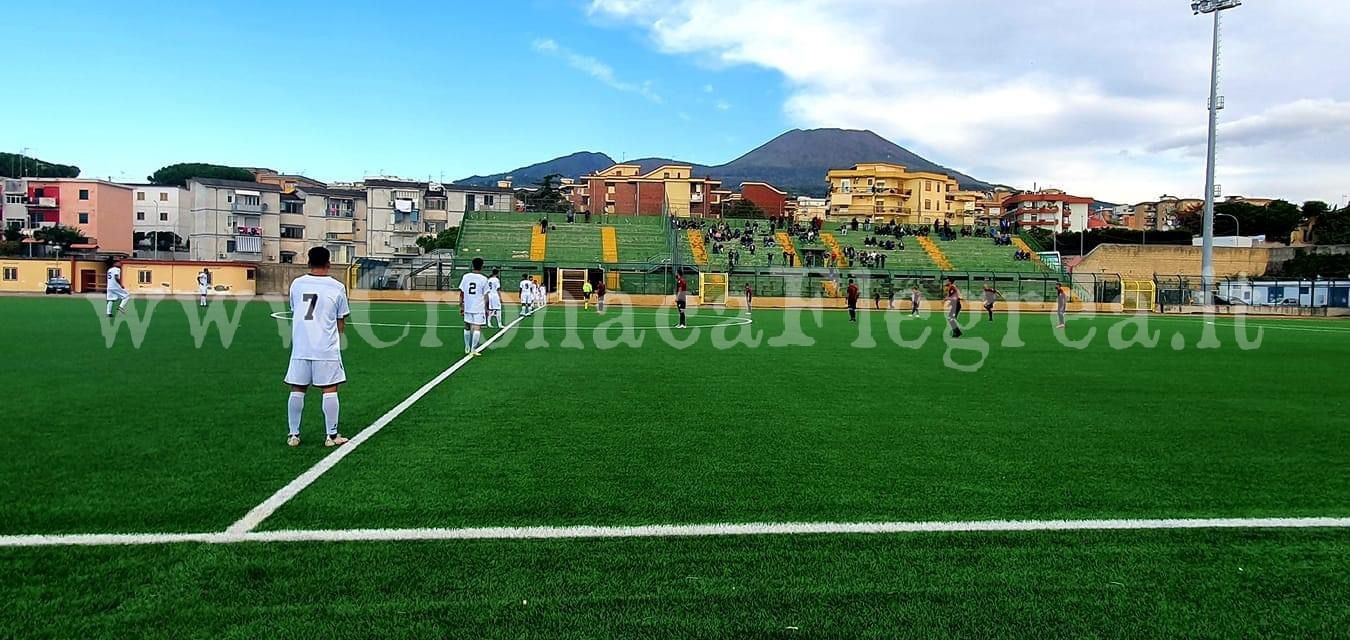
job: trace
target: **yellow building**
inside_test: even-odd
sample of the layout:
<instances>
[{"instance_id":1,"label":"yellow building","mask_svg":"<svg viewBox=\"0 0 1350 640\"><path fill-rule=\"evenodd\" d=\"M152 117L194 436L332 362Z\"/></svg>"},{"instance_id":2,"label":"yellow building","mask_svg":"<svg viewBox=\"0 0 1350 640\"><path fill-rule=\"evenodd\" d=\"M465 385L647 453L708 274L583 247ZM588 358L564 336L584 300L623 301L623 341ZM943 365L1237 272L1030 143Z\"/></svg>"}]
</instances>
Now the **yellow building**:
<instances>
[{"instance_id":1,"label":"yellow building","mask_svg":"<svg viewBox=\"0 0 1350 640\"><path fill-rule=\"evenodd\" d=\"M960 192L957 180L940 173L921 171L910 171L902 165L886 163L866 163L856 165L851 169L829 171L826 176L830 186L828 215L833 218L869 217L906 224L930 224L935 221L945 221L958 225L968 218L973 221L975 196L972 192ZM959 209L954 210L953 203L958 203Z\"/></svg>"},{"instance_id":2,"label":"yellow building","mask_svg":"<svg viewBox=\"0 0 1350 640\"><path fill-rule=\"evenodd\" d=\"M198 292L197 275L203 267L210 269L212 276L212 289L215 295L256 295L257 265L240 263L132 260L124 260L122 282L132 294L194 295ZM49 278L62 277L70 279L74 293L90 293L103 291L106 285L107 262L75 259L52 260L42 259L0 258L0 292L21 293L43 293Z\"/></svg>"}]
</instances>

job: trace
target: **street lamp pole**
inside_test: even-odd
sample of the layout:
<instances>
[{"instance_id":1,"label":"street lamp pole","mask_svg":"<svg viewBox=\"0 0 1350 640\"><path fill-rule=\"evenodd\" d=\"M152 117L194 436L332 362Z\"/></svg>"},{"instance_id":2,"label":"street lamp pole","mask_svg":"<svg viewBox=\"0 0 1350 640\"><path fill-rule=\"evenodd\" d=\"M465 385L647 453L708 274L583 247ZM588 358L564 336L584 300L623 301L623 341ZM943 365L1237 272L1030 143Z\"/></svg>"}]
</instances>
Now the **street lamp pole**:
<instances>
[{"instance_id":1,"label":"street lamp pole","mask_svg":"<svg viewBox=\"0 0 1350 640\"><path fill-rule=\"evenodd\" d=\"M1213 251L1213 242L1217 125L1218 111L1223 108L1222 101L1218 93L1221 12L1241 6L1243 0L1197 0L1192 3L1191 7L1195 14L1213 14L1213 23L1211 76L1209 106L1208 141L1206 165L1205 203L1203 219L1202 240L1202 278L1204 289L1203 302L1210 305L1214 280Z\"/></svg>"},{"instance_id":2,"label":"street lamp pole","mask_svg":"<svg viewBox=\"0 0 1350 640\"><path fill-rule=\"evenodd\" d=\"M1241 236L1240 229L1240 223L1239 219L1235 216L1231 214L1220 213L1216 213L1215 216L1221 216L1229 218L1233 220L1235 224L1235 236Z\"/></svg>"}]
</instances>

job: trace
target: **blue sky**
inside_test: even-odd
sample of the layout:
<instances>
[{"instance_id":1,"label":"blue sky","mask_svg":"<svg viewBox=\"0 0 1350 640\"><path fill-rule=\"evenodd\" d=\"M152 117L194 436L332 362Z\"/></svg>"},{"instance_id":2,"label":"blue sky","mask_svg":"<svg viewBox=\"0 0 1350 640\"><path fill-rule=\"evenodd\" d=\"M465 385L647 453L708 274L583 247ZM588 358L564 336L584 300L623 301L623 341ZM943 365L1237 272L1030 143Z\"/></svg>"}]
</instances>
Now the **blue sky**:
<instances>
[{"instance_id":1,"label":"blue sky","mask_svg":"<svg viewBox=\"0 0 1350 640\"><path fill-rule=\"evenodd\" d=\"M0 104L0 148L82 166L86 174L136 180L166 163L192 161L268 166L328 180L350 180L377 173L450 179L501 171L579 150L603 151L617 157L665 156L703 163L727 161L792 127L868 128L931 159L984 179L1021 187L1052 186L1114 202L1201 196L1210 24L1179 0L1121 2L969 0L522 0L501 2L341 1L144 2L52 0L7 6L3 35L14 78ZM1342 61L1350 58L1350 2L1318 0L1248 0L1225 20L1219 180L1225 194L1343 202L1350 195L1350 81Z\"/></svg>"},{"instance_id":2,"label":"blue sky","mask_svg":"<svg viewBox=\"0 0 1350 640\"><path fill-rule=\"evenodd\" d=\"M584 2L327 2L133 3L56 1L9 6L5 22L32 27L5 30L6 50L31 52L41 64L23 76L50 75L51 82L23 82L27 99L0 101L0 150L28 149L39 158L82 166L84 174L139 179L164 164L183 160L266 166L332 180L378 173L453 179L476 173L496 172L580 150L604 151L617 158L659 155L709 163L727 161L787 128L779 112L781 82L772 71L746 67L712 71L695 60L666 56L646 45L644 33L590 17ZM535 46L544 41L609 66L618 85L650 83L645 95L605 84L556 53ZM31 91L41 83L45 99Z\"/></svg>"}]
</instances>

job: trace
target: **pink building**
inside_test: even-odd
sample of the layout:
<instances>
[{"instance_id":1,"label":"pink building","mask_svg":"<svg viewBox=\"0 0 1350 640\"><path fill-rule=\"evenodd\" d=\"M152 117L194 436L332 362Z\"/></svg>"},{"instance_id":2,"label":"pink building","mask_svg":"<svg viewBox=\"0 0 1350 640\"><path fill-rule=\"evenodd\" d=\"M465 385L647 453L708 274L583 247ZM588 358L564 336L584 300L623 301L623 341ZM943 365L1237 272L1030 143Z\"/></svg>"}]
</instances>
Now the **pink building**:
<instances>
[{"instance_id":1,"label":"pink building","mask_svg":"<svg viewBox=\"0 0 1350 640\"><path fill-rule=\"evenodd\" d=\"M79 229L101 253L123 253L131 256L133 247L133 188L103 180L72 178L29 178L28 183L28 202L29 224L33 228L58 224Z\"/></svg>"}]
</instances>

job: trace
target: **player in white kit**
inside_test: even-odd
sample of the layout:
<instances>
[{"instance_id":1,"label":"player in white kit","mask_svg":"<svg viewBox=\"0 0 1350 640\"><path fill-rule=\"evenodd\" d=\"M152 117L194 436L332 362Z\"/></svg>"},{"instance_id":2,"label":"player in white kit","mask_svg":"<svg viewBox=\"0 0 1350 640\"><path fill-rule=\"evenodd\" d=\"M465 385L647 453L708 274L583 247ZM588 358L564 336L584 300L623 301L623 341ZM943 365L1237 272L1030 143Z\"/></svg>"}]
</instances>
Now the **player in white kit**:
<instances>
[{"instance_id":1,"label":"player in white kit","mask_svg":"<svg viewBox=\"0 0 1350 640\"><path fill-rule=\"evenodd\" d=\"M487 326L492 327L494 318L496 321L496 327L500 329L504 326L502 319L501 300L501 291L500 270L494 267L488 280L487 298L488 308Z\"/></svg>"},{"instance_id":2,"label":"player in white kit","mask_svg":"<svg viewBox=\"0 0 1350 640\"><path fill-rule=\"evenodd\" d=\"M211 275L208 268L203 268L197 277L200 300L199 301L199 306L206 307L208 303L208 298L211 282Z\"/></svg>"},{"instance_id":3,"label":"player in white kit","mask_svg":"<svg viewBox=\"0 0 1350 640\"><path fill-rule=\"evenodd\" d=\"M487 309L488 278L482 275L483 259L475 257L472 262L472 272L464 274L459 285L460 299L460 311L465 323L464 335L465 355L481 356L482 333L481 329L486 324L488 307Z\"/></svg>"},{"instance_id":4,"label":"player in white kit","mask_svg":"<svg viewBox=\"0 0 1350 640\"><path fill-rule=\"evenodd\" d=\"M521 316L527 316L532 313L533 297L533 284L528 275L522 275L522 279L519 285L519 291L521 310Z\"/></svg>"},{"instance_id":5,"label":"player in white kit","mask_svg":"<svg viewBox=\"0 0 1350 640\"><path fill-rule=\"evenodd\" d=\"M345 285L329 276L330 254L325 247L314 247L308 252L309 274L298 277L290 284L289 299L292 318L292 352L289 367L284 380L291 388L288 404L288 446L295 447L300 445L300 428L306 393L310 385L322 389L322 405L326 430L325 447L339 446L349 441L338 432L339 412L338 387L346 381L341 355L341 334L345 332L346 320L350 313Z\"/></svg>"},{"instance_id":6,"label":"player in white kit","mask_svg":"<svg viewBox=\"0 0 1350 640\"><path fill-rule=\"evenodd\" d=\"M129 292L124 286L122 279L121 260L116 260L106 273L106 314L109 318L113 317L114 305L116 305L118 312L125 314L129 302L130 296Z\"/></svg>"}]
</instances>

